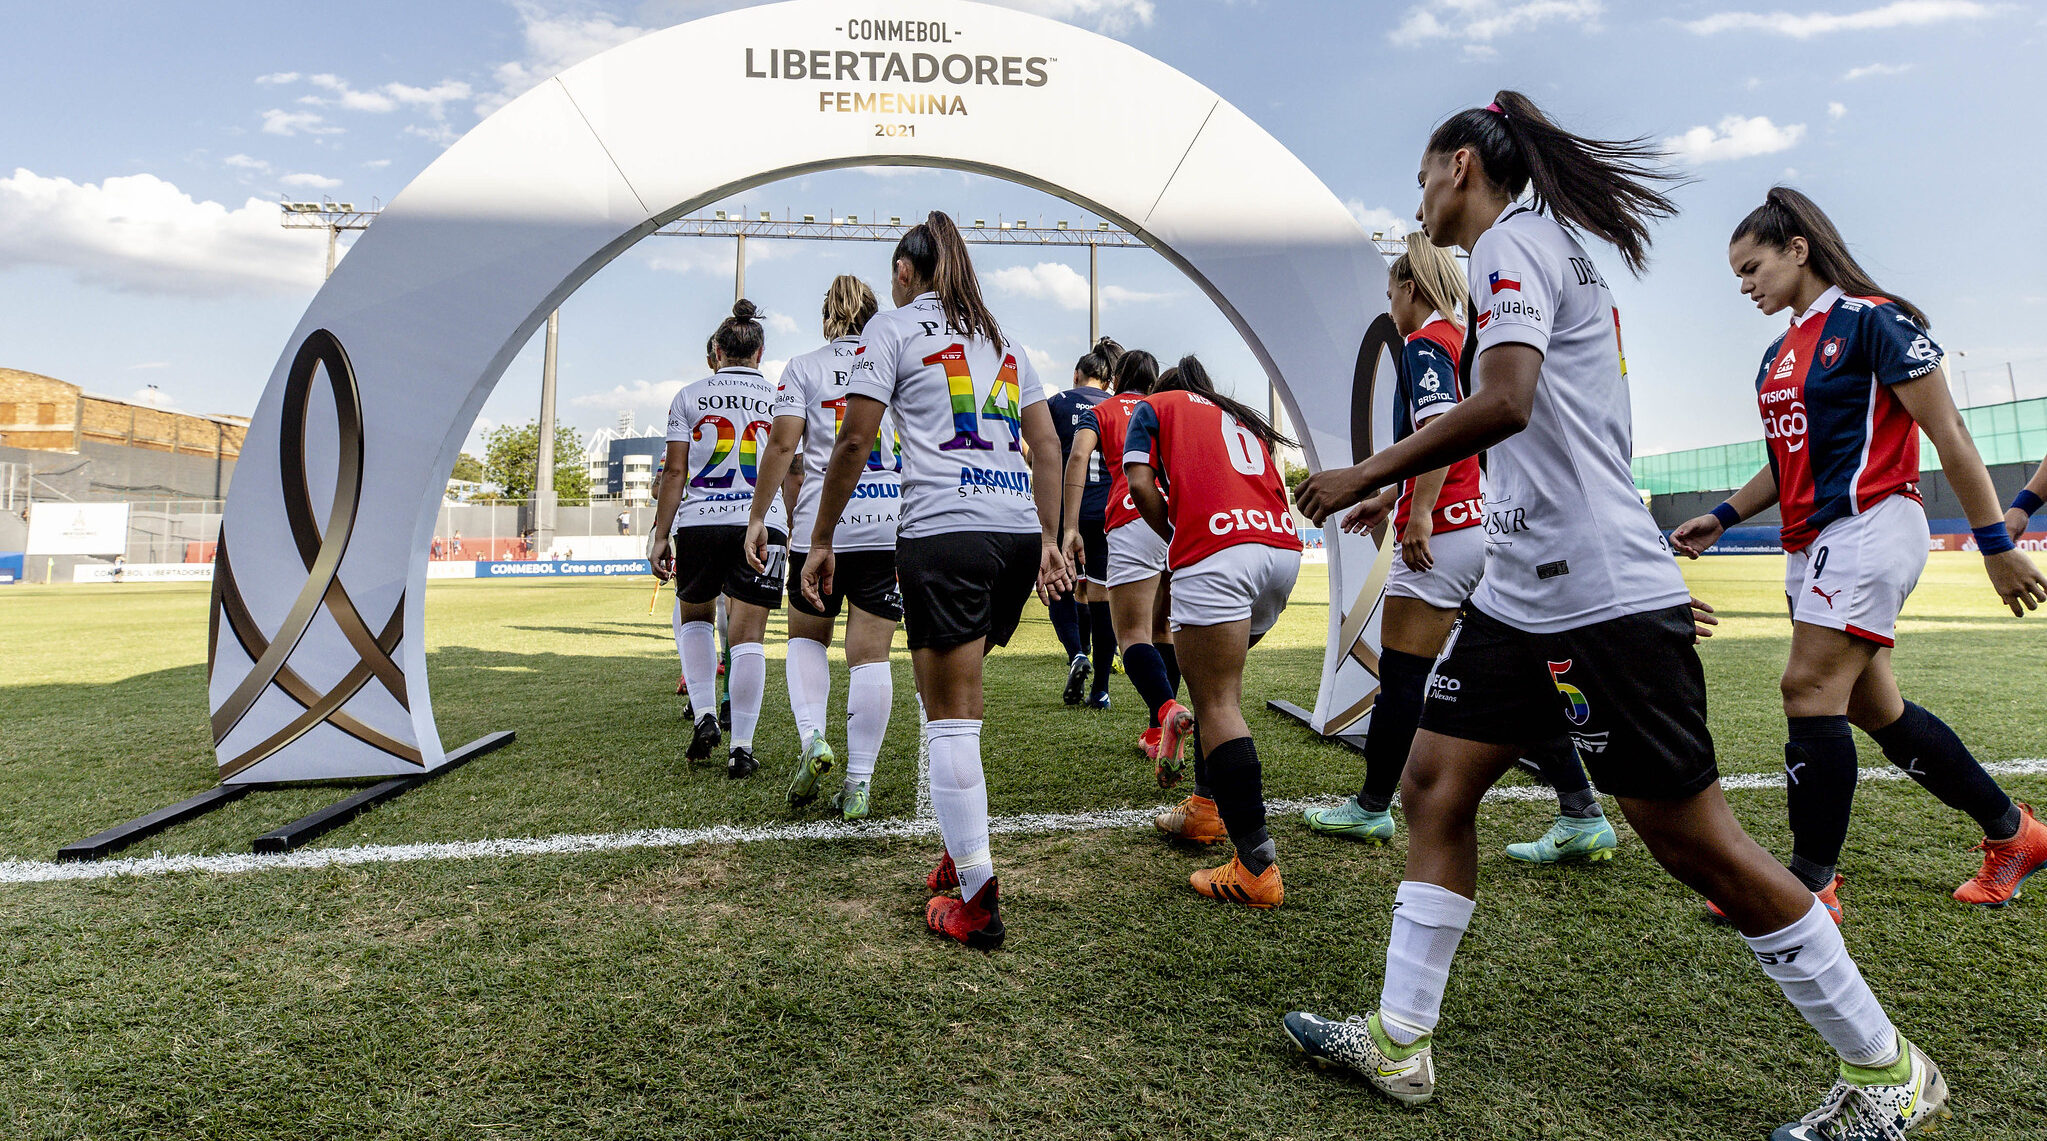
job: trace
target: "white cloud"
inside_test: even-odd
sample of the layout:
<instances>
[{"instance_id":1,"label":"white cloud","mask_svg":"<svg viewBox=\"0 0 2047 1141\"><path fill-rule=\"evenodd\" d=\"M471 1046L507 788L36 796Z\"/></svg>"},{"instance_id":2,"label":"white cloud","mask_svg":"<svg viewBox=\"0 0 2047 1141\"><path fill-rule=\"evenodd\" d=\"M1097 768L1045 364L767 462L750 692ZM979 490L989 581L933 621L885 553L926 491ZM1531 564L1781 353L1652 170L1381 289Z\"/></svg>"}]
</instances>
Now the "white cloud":
<instances>
[{"instance_id":1,"label":"white cloud","mask_svg":"<svg viewBox=\"0 0 2047 1141\"><path fill-rule=\"evenodd\" d=\"M235 169L244 170L260 174L267 174L272 170L271 163L243 154L238 153L226 157L223 161L223 165Z\"/></svg>"},{"instance_id":2,"label":"white cloud","mask_svg":"<svg viewBox=\"0 0 2047 1141\"><path fill-rule=\"evenodd\" d=\"M332 99L323 99L317 96L306 96L301 102L324 106L339 106L346 109L376 113L387 113L397 109L398 102L389 96L373 91L367 92L357 91L333 74L315 74L308 79L311 84L333 94Z\"/></svg>"},{"instance_id":3,"label":"white cloud","mask_svg":"<svg viewBox=\"0 0 2047 1141\"><path fill-rule=\"evenodd\" d=\"M1034 347L1026 346L1024 350L1035 371L1039 374L1041 381L1050 381L1056 386L1070 373L1069 369L1057 366L1050 353Z\"/></svg>"},{"instance_id":4,"label":"white cloud","mask_svg":"<svg viewBox=\"0 0 2047 1141\"><path fill-rule=\"evenodd\" d=\"M277 72L257 77L255 82L261 85L281 85L294 83L301 78L300 73L296 72Z\"/></svg>"},{"instance_id":5,"label":"white cloud","mask_svg":"<svg viewBox=\"0 0 2047 1141\"><path fill-rule=\"evenodd\" d=\"M1775 125L1769 118L1728 115L1714 127L1697 126L1680 135L1663 139L1663 147L1676 158L1694 163L1732 160L1787 151L1802 138L1806 129L1803 124Z\"/></svg>"},{"instance_id":6,"label":"white cloud","mask_svg":"<svg viewBox=\"0 0 2047 1141\"><path fill-rule=\"evenodd\" d=\"M284 136L292 136L300 134L315 135L326 135L342 133L344 128L326 124L323 116L314 112L290 112L280 109L270 109L261 113L263 124L261 130L266 133Z\"/></svg>"},{"instance_id":7,"label":"white cloud","mask_svg":"<svg viewBox=\"0 0 2047 1141\"><path fill-rule=\"evenodd\" d=\"M132 392L128 398L129 402L155 408L168 409L176 407L177 400L154 385L148 385Z\"/></svg>"},{"instance_id":8,"label":"white cloud","mask_svg":"<svg viewBox=\"0 0 2047 1141\"><path fill-rule=\"evenodd\" d=\"M387 158L367 161L362 164L366 168L380 170L389 167L393 161Z\"/></svg>"},{"instance_id":9,"label":"white cloud","mask_svg":"<svg viewBox=\"0 0 2047 1141\"><path fill-rule=\"evenodd\" d=\"M608 411L619 410L666 410L686 382L679 380L652 382L637 380L629 384L618 385L607 391L574 397L568 401L572 406L596 408Z\"/></svg>"},{"instance_id":10,"label":"white cloud","mask_svg":"<svg viewBox=\"0 0 2047 1141\"><path fill-rule=\"evenodd\" d=\"M766 331L794 337L799 331L799 326L796 320L787 314L768 310L761 317L761 321Z\"/></svg>"},{"instance_id":11,"label":"white cloud","mask_svg":"<svg viewBox=\"0 0 2047 1141\"><path fill-rule=\"evenodd\" d=\"M1912 71L1913 64L1887 64L1879 63L1852 68L1841 77L1845 81L1853 81L1871 77L1880 77L1897 75Z\"/></svg>"},{"instance_id":12,"label":"white cloud","mask_svg":"<svg viewBox=\"0 0 2047 1141\"><path fill-rule=\"evenodd\" d=\"M317 189L332 189L342 185L342 180L328 177L315 173L294 173L283 176L280 181L283 185L296 188Z\"/></svg>"},{"instance_id":13,"label":"white cloud","mask_svg":"<svg viewBox=\"0 0 2047 1141\"><path fill-rule=\"evenodd\" d=\"M1089 307L1089 285L1086 276L1063 263L1041 262L1031 267L1011 266L980 275L993 288L1006 295L1048 301L1070 311L1083 311ZM1109 285L1100 289L1104 305L1139 303L1163 299L1173 294L1135 291L1121 286Z\"/></svg>"},{"instance_id":14,"label":"white cloud","mask_svg":"<svg viewBox=\"0 0 2047 1141\"><path fill-rule=\"evenodd\" d=\"M1344 205L1347 210L1368 233L1380 232L1390 237L1397 237L1405 233L1412 223L1411 215L1403 216L1390 209L1366 206L1359 198L1345 199Z\"/></svg>"},{"instance_id":15,"label":"white cloud","mask_svg":"<svg viewBox=\"0 0 2047 1141\"><path fill-rule=\"evenodd\" d=\"M307 82L330 93L332 98L308 95L299 102L317 106L338 106L345 109L373 113L389 113L404 107L422 108L437 118L442 115L447 104L471 98L472 90L467 83L446 79L430 87L420 87L394 82L369 90L358 90L337 76L325 73L312 75Z\"/></svg>"},{"instance_id":16,"label":"white cloud","mask_svg":"<svg viewBox=\"0 0 2047 1141\"><path fill-rule=\"evenodd\" d=\"M1847 113L1847 108L1843 103L1836 101L1828 102L1827 110L1830 118L1838 120L1844 117Z\"/></svg>"},{"instance_id":17,"label":"white cloud","mask_svg":"<svg viewBox=\"0 0 2047 1141\"><path fill-rule=\"evenodd\" d=\"M1087 25L1104 32L1114 34L1128 31L1134 27L1150 25L1155 17L1155 3L1151 0L994 0L1001 5L1071 23Z\"/></svg>"},{"instance_id":18,"label":"white cloud","mask_svg":"<svg viewBox=\"0 0 2047 1141\"><path fill-rule=\"evenodd\" d=\"M1551 22L1594 27L1605 6L1597 0L1430 0L1411 9L1389 36L1396 45L1411 46L1441 39L1453 39L1481 43L1526 32Z\"/></svg>"},{"instance_id":19,"label":"white cloud","mask_svg":"<svg viewBox=\"0 0 2047 1141\"><path fill-rule=\"evenodd\" d=\"M1986 18L1993 14L1996 6L1972 0L1897 0L1880 6L1847 13L1733 12L1718 13L1683 25L1697 35L1709 35L1727 31L1757 31L1800 39L1845 32L1916 27L1954 21Z\"/></svg>"},{"instance_id":20,"label":"white cloud","mask_svg":"<svg viewBox=\"0 0 2047 1141\"><path fill-rule=\"evenodd\" d=\"M213 201L196 201L170 183L148 174L109 178L100 184L80 184L19 169L0 181L0 265L44 265L67 269L80 281L124 291L171 294L308 293L319 285L323 269L321 238L313 232L282 230L276 204L252 198L235 210Z\"/></svg>"},{"instance_id":21,"label":"white cloud","mask_svg":"<svg viewBox=\"0 0 2047 1141\"><path fill-rule=\"evenodd\" d=\"M480 97L474 107L478 116L487 116L533 86L583 60L638 37L653 29L618 22L605 14L552 13L530 0L517 3L525 49L524 58L499 65L492 74L499 88Z\"/></svg>"}]
</instances>

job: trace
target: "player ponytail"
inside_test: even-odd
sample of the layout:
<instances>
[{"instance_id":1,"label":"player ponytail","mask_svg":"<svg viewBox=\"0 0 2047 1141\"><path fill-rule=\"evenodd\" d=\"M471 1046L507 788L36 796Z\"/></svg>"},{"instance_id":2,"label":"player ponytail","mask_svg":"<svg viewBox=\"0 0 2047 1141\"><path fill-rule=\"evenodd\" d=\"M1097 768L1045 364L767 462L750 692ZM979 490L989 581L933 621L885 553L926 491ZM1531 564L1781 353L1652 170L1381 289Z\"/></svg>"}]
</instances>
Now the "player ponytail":
<instances>
[{"instance_id":1,"label":"player ponytail","mask_svg":"<svg viewBox=\"0 0 2047 1141\"><path fill-rule=\"evenodd\" d=\"M1075 368L1083 377L1108 384L1115 375L1118 364L1125 354L1121 346L1111 338L1104 336L1099 339L1092 348L1077 361Z\"/></svg>"},{"instance_id":2,"label":"player ponytail","mask_svg":"<svg viewBox=\"0 0 2047 1141\"><path fill-rule=\"evenodd\" d=\"M1767 193L1765 202L1749 213L1735 229L1729 245L1748 237L1760 245L1786 251L1793 239L1803 238L1808 246L1807 266L1818 278L1852 296L1881 296L1892 302L1922 328L1930 328L1930 320L1915 304L1880 288L1854 258L1840 232L1816 203L1799 191L1780 184Z\"/></svg>"},{"instance_id":3,"label":"player ponytail","mask_svg":"<svg viewBox=\"0 0 2047 1141\"><path fill-rule=\"evenodd\" d=\"M1589 139L1563 130L1522 93L1500 90L1490 107L1457 112L1433 131L1427 149L1429 154L1448 154L1465 147L1475 152L1488 178L1515 199L1532 188L1532 205L1568 228L1597 237L1615 247L1631 272L1639 276L1647 263L1650 221L1676 215L1677 207L1658 185L1681 181L1681 176L1663 165L1664 152L1646 137L1618 140Z\"/></svg>"},{"instance_id":4,"label":"player ponytail","mask_svg":"<svg viewBox=\"0 0 2047 1141\"><path fill-rule=\"evenodd\" d=\"M967 247L953 220L942 211L931 211L924 222L910 228L900 240L892 259L909 263L914 279L936 294L949 328L955 335L986 338L999 352L1005 343L996 320L984 302Z\"/></svg>"},{"instance_id":5,"label":"player ponytail","mask_svg":"<svg viewBox=\"0 0 2047 1141\"><path fill-rule=\"evenodd\" d=\"M1182 357L1175 368L1167 370L1153 389L1154 393L1178 390L1196 394L1220 407L1261 440L1269 451L1277 452L1280 448L1295 446L1295 441L1280 433L1264 416L1238 401L1217 392L1205 368L1194 355Z\"/></svg>"},{"instance_id":6,"label":"player ponytail","mask_svg":"<svg viewBox=\"0 0 2047 1141\"><path fill-rule=\"evenodd\" d=\"M1133 350L1124 354L1114 370L1112 391L1118 394L1134 392L1141 396L1146 395L1155 390L1159 377L1158 365L1155 356L1143 350Z\"/></svg>"},{"instance_id":7,"label":"player ponytail","mask_svg":"<svg viewBox=\"0 0 2047 1141\"><path fill-rule=\"evenodd\" d=\"M734 303L730 316L722 322L712 337L711 342L717 356L725 362L737 363L752 360L764 350L764 330L757 318L759 311L752 301L742 298Z\"/></svg>"},{"instance_id":8,"label":"player ponytail","mask_svg":"<svg viewBox=\"0 0 2047 1141\"><path fill-rule=\"evenodd\" d=\"M861 333L865 325L878 311L878 302L871 288L858 277L851 275L839 275L834 279L825 295L822 312L824 333L827 338L833 340Z\"/></svg>"},{"instance_id":9,"label":"player ponytail","mask_svg":"<svg viewBox=\"0 0 2047 1141\"><path fill-rule=\"evenodd\" d=\"M1394 285L1411 284L1425 303L1460 328L1464 326L1467 291L1466 280L1453 255L1418 231L1406 234L1407 250L1389 266L1389 278Z\"/></svg>"}]
</instances>

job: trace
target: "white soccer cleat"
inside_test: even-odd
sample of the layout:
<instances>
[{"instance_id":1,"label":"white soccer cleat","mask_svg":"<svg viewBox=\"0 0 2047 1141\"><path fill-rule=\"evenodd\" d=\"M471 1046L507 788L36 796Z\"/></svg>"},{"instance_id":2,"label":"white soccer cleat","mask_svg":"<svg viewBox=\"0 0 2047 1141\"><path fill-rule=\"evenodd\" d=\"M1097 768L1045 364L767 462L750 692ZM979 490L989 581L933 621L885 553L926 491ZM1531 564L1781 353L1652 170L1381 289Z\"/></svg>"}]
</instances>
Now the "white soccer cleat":
<instances>
[{"instance_id":1,"label":"white soccer cleat","mask_svg":"<svg viewBox=\"0 0 2047 1141\"><path fill-rule=\"evenodd\" d=\"M1907 1136L1947 1116L1948 1089L1940 1070L1918 1047L1900 1037L1904 1074L1866 1069L1842 1063L1841 1074L1820 1106L1797 1122L1778 1127L1771 1141L1904 1141Z\"/></svg>"},{"instance_id":2,"label":"white soccer cleat","mask_svg":"<svg viewBox=\"0 0 2047 1141\"><path fill-rule=\"evenodd\" d=\"M1306 1012L1290 1012L1283 1018L1283 1030L1291 1044L1319 1068L1337 1066L1353 1071L1389 1097L1406 1105L1419 1105L1433 1097L1432 1035L1409 1047L1400 1047L1384 1034L1377 1012L1337 1022Z\"/></svg>"}]
</instances>

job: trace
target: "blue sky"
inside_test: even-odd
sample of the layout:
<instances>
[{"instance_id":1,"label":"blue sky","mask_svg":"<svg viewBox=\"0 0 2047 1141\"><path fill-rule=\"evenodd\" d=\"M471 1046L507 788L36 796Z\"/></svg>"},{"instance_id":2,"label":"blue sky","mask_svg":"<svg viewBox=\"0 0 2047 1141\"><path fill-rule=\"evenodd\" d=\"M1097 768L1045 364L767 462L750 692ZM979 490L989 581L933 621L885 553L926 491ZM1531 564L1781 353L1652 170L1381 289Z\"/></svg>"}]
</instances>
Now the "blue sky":
<instances>
[{"instance_id":1,"label":"blue sky","mask_svg":"<svg viewBox=\"0 0 2047 1141\"><path fill-rule=\"evenodd\" d=\"M1727 232L1774 181L1791 181L1826 206L1878 281L1922 305L1978 403L2005 394L2007 360L2021 395L2047 395L2047 225L2031 198L2047 179L2041 137L2043 12L2038 5L1950 0L1686 0L1659 4L1562 0L1332 2L1297 0L1016 0L1011 4L1115 35L1206 83L1273 132L1373 228L1396 228L1413 214L1415 162L1429 128L1444 115L1517 87L1580 132L1669 139L1696 180L1677 194L1685 214L1659 228L1651 271L1635 282L1595 246L1620 299L1642 453L1757 436L1751 386L1755 359L1780 326L1741 300L1723 257ZM79 0L53 5L10 2L0 129L0 365L50 374L102 393L202 412L247 413L321 275L323 238L277 227L278 198L389 199L481 116L547 75L631 36L740 3L454 0L420 3L150 5ZM700 366L701 341L731 301L729 244L657 237L600 272L562 309L561 416L589 434L629 408L647 425ZM815 214L1088 217L1080 210L1028 189L952 172L842 172L765 186L743 196L749 208ZM1248 394L1264 383L1231 328L1177 272L1149 251L1104 252L1105 331L1167 359L1194 350ZM976 255L997 311L1061 384L1086 343L1085 255L984 249ZM832 273L886 274L884 245L754 242L748 292L771 312L768 357L779 360L817 345L817 299ZM538 338L510 369L482 414L484 426L533 417L540 373Z\"/></svg>"}]
</instances>

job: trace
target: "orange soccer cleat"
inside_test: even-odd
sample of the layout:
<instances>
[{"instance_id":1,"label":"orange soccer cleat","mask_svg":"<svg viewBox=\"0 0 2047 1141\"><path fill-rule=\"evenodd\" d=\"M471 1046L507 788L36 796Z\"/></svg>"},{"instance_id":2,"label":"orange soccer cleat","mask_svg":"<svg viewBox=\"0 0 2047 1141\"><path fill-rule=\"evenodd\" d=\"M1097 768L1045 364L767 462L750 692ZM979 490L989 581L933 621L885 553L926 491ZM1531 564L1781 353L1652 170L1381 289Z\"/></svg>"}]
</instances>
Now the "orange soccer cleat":
<instances>
[{"instance_id":1,"label":"orange soccer cleat","mask_svg":"<svg viewBox=\"0 0 2047 1141\"><path fill-rule=\"evenodd\" d=\"M1178 805L1155 817L1155 825L1160 832L1171 838L1195 843L1212 844L1227 838L1227 832L1214 801L1207 797L1193 795L1185 799Z\"/></svg>"},{"instance_id":2,"label":"orange soccer cleat","mask_svg":"<svg viewBox=\"0 0 2047 1141\"><path fill-rule=\"evenodd\" d=\"M1963 884L1953 893L1955 899L1968 904L1989 907L2004 907L2019 897L2022 882L2047 864L2047 826L2037 820L2029 806L2021 804L2022 818L2018 833L2004 841L1984 840L1975 847L1984 853L1983 864L1976 876Z\"/></svg>"},{"instance_id":3,"label":"orange soccer cleat","mask_svg":"<svg viewBox=\"0 0 2047 1141\"><path fill-rule=\"evenodd\" d=\"M1838 873L1827 886L1814 895L1826 908L1835 925L1839 926L1843 920L1843 912L1838 892L1844 881L1843 877ZM1706 904L1707 911L1712 919L1721 923L1730 923L1723 911L1709 899Z\"/></svg>"},{"instance_id":4,"label":"orange soccer cleat","mask_svg":"<svg viewBox=\"0 0 2047 1141\"><path fill-rule=\"evenodd\" d=\"M949 896L938 896L929 901L926 912L927 927L933 932L958 941L973 949L992 950L1000 947L1007 935L1000 916L998 879L992 878L971 899L962 900Z\"/></svg>"},{"instance_id":5,"label":"orange soccer cleat","mask_svg":"<svg viewBox=\"0 0 2047 1141\"><path fill-rule=\"evenodd\" d=\"M1258 909L1271 909L1280 905L1284 898L1283 884L1276 863L1269 865L1261 875L1253 877L1234 854L1230 861L1218 868L1198 870L1190 875L1189 882L1195 891L1212 899L1239 903Z\"/></svg>"},{"instance_id":6,"label":"orange soccer cleat","mask_svg":"<svg viewBox=\"0 0 2047 1141\"><path fill-rule=\"evenodd\" d=\"M942 853L941 862L926 876L926 888L935 894L956 889L960 886L957 868L948 851Z\"/></svg>"},{"instance_id":7,"label":"orange soccer cleat","mask_svg":"<svg viewBox=\"0 0 2047 1141\"><path fill-rule=\"evenodd\" d=\"M1154 755L1156 780L1161 788L1170 788L1179 783L1186 769L1186 744L1192 734L1195 724L1194 715L1176 700L1167 703L1160 711L1159 747Z\"/></svg>"}]
</instances>

